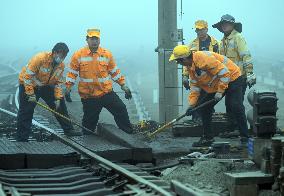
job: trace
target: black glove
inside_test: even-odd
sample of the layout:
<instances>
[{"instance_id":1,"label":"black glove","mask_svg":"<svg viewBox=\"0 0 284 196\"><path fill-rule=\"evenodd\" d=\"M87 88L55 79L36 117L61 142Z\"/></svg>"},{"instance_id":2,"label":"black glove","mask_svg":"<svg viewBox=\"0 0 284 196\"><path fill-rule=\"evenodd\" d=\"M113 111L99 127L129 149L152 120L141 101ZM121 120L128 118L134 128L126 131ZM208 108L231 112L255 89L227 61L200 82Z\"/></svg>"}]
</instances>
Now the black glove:
<instances>
[{"instance_id":1,"label":"black glove","mask_svg":"<svg viewBox=\"0 0 284 196\"><path fill-rule=\"evenodd\" d=\"M190 86L188 80L187 82L183 82L183 85L186 90L190 90Z\"/></svg>"},{"instance_id":2,"label":"black glove","mask_svg":"<svg viewBox=\"0 0 284 196\"><path fill-rule=\"evenodd\" d=\"M65 94L65 98L67 102L72 102L71 95L71 89L66 89Z\"/></svg>"},{"instance_id":3,"label":"black glove","mask_svg":"<svg viewBox=\"0 0 284 196\"><path fill-rule=\"evenodd\" d=\"M122 85L121 88L125 93L125 98L129 100L130 99L132 98L132 94L130 90L126 85Z\"/></svg>"},{"instance_id":4,"label":"black glove","mask_svg":"<svg viewBox=\"0 0 284 196\"><path fill-rule=\"evenodd\" d=\"M129 91L125 91L125 98L129 100L132 98L132 94L130 90Z\"/></svg>"},{"instance_id":5,"label":"black glove","mask_svg":"<svg viewBox=\"0 0 284 196\"><path fill-rule=\"evenodd\" d=\"M187 90L190 90L189 79L189 77L187 76L183 76L183 80L182 80L184 88Z\"/></svg>"},{"instance_id":6,"label":"black glove","mask_svg":"<svg viewBox=\"0 0 284 196\"><path fill-rule=\"evenodd\" d=\"M189 106L186 111L186 115L188 116L192 115L192 111L194 107L193 106Z\"/></svg>"}]
</instances>

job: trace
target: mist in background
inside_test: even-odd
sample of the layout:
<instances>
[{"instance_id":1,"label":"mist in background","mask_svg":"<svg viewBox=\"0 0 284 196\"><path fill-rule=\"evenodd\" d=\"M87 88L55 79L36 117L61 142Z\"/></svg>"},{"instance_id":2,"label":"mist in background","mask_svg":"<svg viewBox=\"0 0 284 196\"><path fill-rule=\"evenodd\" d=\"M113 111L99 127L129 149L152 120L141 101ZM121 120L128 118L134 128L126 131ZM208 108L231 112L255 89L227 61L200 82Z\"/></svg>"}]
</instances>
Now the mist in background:
<instances>
[{"instance_id":1,"label":"mist in background","mask_svg":"<svg viewBox=\"0 0 284 196\"><path fill-rule=\"evenodd\" d=\"M68 65L71 56L75 51L86 45L85 38L87 28L99 28L101 32L101 46L110 50L117 61L119 67L143 92L143 98L147 104L155 104L157 99L153 96L157 94L158 84L158 55L154 51L158 42L158 0L123 0L119 1L109 0L100 1L92 0L51 0L47 1L37 0L2 0L0 10L0 22L1 26L0 35L0 66L11 65L19 69L25 65L32 56L41 51L50 51L56 42L65 42L69 47L70 51L65 61ZM195 21L200 19L207 20L209 25L209 34L220 40L223 35L217 30L210 26L219 21L222 15L227 14L233 15L237 21L242 23L244 36L255 61L255 73L262 72L264 66L267 69L274 64L284 61L284 37L282 33L284 29L283 21L284 15L284 0L247 1L243 0L235 1L222 0L208 1L178 0L177 18L178 28L183 28L184 38L186 44L196 37L193 27Z\"/></svg>"}]
</instances>

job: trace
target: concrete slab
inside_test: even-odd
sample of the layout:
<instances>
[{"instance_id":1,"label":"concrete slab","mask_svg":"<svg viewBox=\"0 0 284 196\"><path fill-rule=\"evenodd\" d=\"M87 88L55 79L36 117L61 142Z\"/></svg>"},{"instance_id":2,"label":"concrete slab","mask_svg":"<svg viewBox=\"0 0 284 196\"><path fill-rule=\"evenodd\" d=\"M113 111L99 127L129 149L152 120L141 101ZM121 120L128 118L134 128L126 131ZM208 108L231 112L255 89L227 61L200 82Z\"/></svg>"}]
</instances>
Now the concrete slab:
<instances>
[{"instance_id":1,"label":"concrete slab","mask_svg":"<svg viewBox=\"0 0 284 196\"><path fill-rule=\"evenodd\" d=\"M132 157L133 161L142 162L151 162L153 158L152 152L152 148L145 144L136 138L132 135L126 133L113 125L109 124L99 124L97 130L99 135L114 143L117 143L123 146L131 148L132 152Z\"/></svg>"},{"instance_id":2,"label":"concrete slab","mask_svg":"<svg viewBox=\"0 0 284 196\"><path fill-rule=\"evenodd\" d=\"M5 138L0 138L0 158L1 162L0 167L2 169L12 169L35 168L48 168L63 165L68 165L77 164L80 160L80 154L71 148L57 141L47 142L12 142Z\"/></svg>"},{"instance_id":3,"label":"concrete slab","mask_svg":"<svg viewBox=\"0 0 284 196\"><path fill-rule=\"evenodd\" d=\"M94 135L84 135L80 137L72 137L72 141L73 140L97 154L107 159L114 161L122 161L131 160L132 158L132 149L118 144L115 144L105 139L105 138Z\"/></svg>"},{"instance_id":4,"label":"concrete slab","mask_svg":"<svg viewBox=\"0 0 284 196\"><path fill-rule=\"evenodd\" d=\"M244 185L259 184L263 184L270 183L274 182L274 178L273 175L269 174L266 174L260 171L253 171L249 172L233 173L225 173L225 175L227 178L228 185Z\"/></svg>"}]
</instances>

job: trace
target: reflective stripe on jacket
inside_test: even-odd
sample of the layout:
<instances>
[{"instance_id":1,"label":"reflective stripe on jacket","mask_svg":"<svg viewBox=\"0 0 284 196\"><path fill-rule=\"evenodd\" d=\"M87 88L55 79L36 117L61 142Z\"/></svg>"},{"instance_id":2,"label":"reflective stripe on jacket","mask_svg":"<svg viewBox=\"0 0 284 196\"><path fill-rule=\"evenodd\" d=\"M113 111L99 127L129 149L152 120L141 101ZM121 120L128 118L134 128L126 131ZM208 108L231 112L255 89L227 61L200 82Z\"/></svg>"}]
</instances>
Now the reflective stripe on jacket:
<instances>
[{"instance_id":1,"label":"reflective stripe on jacket","mask_svg":"<svg viewBox=\"0 0 284 196\"><path fill-rule=\"evenodd\" d=\"M235 30L233 30L229 36L223 38L220 44L220 54L227 56L230 59L241 68L242 75L246 76L247 73L252 73L253 71L253 66L252 59L251 55L247 46L247 44L244 38L240 33Z\"/></svg>"},{"instance_id":2,"label":"reflective stripe on jacket","mask_svg":"<svg viewBox=\"0 0 284 196\"><path fill-rule=\"evenodd\" d=\"M210 36L211 40L209 47L209 51L219 53L219 43L214 37ZM194 49L196 50L194 51L201 51L201 50L199 45L200 41L198 37L195 39L189 44L189 48ZM183 70L182 74L183 76L187 76L189 75L187 71L187 68L185 67L183 67Z\"/></svg>"},{"instance_id":3,"label":"reflective stripe on jacket","mask_svg":"<svg viewBox=\"0 0 284 196\"><path fill-rule=\"evenodd\" d=\"M54 91L54 95L56 99L60 99L63 97L62 88L63 78L62 80L64 69L64 64L62 63L58 65L55 67L53 67L53 63L52 54L51 52L42 52L37 54L29 61L29 63L24 67L23 67L19 76L19 83L24 85L25 89L25 93L29 95L34 94L34 88L42 86L51 85L55 86Z\"/></svg>"},{"instance_id":4,"label":"reflective stripe on jacket","mask_svg":"<svg viewBox=\"0 0 284 196\"><path fill-rule=\"evenodd\" d=\"M231 60L224 56L213 52L205 51L198 51L193 53L192 67L188 67L188 71L190 75L190 84L191 88L188 100L190 105L194 105L197 103L200 93L201 88L208 93L214 93L219 92L223 93L228 87L229 82L236 80L241 75L240 68L235 64Z\"/></svg>"},{"instance_id":5,"label":"reflective stripe on jacket","mask_svg":"<svg viewBox=\"0 0 284 196\"><path fill-rule=\"evenodd\" d=\"M120 70L117 66L110 51L99 47L96 53L92 53L88 47L84 47L73 54L69 68L66 79L66 84L67 88L71 88L74 84L79 75L79 80L78 91L81 97L82 98L95 97L99 97L104 95L112 91L112 81L114 81L121 85L125 84L125 78L121 74Z\"/></svg>"}]
</instances>

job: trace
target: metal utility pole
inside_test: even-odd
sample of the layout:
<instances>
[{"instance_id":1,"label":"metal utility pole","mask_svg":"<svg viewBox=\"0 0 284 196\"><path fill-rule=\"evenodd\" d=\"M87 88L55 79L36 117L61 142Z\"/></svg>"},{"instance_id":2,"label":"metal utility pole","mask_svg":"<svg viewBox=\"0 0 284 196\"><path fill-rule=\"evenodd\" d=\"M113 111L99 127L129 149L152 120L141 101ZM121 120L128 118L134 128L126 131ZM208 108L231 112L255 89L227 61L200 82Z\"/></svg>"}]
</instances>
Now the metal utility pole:
<instances>
[{"instance_id":1,"label":"metal utility pole","mask_svg":"<svg viewBox=\"0 0 284 196\"><path fill-rule=\"evenodd\" d=\"M178 76L177 65L174 63L169 63L168 60L173 48L177 45L178 40L177 19L177 4L176 0L158 0L158 47L155 51L159 53L158 55L159 71L159 122L163 123L173 119L177 117L178 113Z\"/></svg>"}]
</instances>

